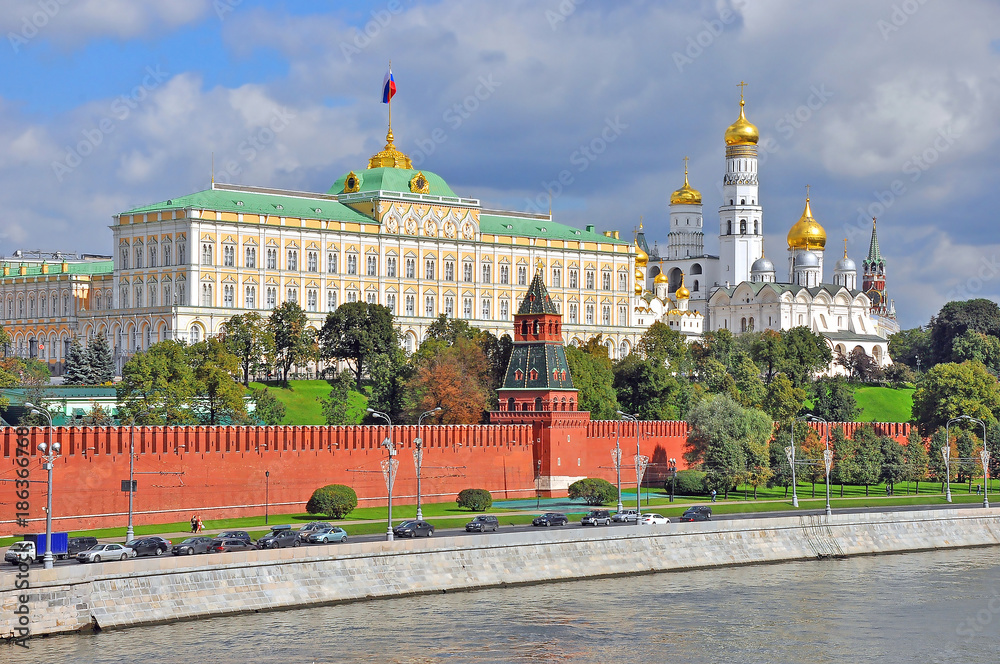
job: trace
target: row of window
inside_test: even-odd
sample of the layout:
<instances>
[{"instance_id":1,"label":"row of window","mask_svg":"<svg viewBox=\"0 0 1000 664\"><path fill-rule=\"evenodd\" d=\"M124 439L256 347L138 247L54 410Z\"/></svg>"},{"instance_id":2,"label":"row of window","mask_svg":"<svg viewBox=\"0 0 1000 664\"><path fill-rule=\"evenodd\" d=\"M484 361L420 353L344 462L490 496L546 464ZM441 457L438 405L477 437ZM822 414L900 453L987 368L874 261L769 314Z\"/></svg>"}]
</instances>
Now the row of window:
<instances>
[{"instance_id":1,"label":"row of window","mask_svg":"<svg viewBox=\"0 0 1000 664\"><path fill-rule=\"evenodd\" d=\"M146 267L154 268L158 266L158 257L162 255L162 266L172 266L172 247L171 243L165 243L158 249L157 244L149 244L144 252L142 245L137 245L132 247L124 246L120 247L119 262L119 269L126 269L134 268L139 269ZM186 243L180 242L177 245L177 265L186 265Z\"/></svg>"},{"instance_id":2,"label":"row of window","mask_svg":"<svg viewBox=\"0 0 1000 664\"><path fill-rule=\"evenodd\" d=\"M71 311L71 297L68 293L62 296L62 313L59 312L60 308L58 297L54 296L50 299L45 295L40 295L37 299L37 307L35 298L29 296L26 300L20 297L16 300L16 309L13 297L8 297L6 305L6 320L42 317L69 316Z\"/></svg>"}]
</instances>

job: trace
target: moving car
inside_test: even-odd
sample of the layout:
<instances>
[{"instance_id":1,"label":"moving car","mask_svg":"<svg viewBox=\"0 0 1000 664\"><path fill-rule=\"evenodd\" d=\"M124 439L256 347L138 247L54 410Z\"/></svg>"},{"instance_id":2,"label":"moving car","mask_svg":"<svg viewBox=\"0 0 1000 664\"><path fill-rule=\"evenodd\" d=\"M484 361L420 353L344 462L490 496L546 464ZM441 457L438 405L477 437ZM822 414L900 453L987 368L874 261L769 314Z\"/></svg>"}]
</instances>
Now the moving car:
<instances>
[{"instance_id":1,"label":"moving car","mask_svg":"<svg viewBox=\"0 0 1000 664\"><path fill-rule=\"evenodd\" d=\"M292 530L290 526L275 526L270 533L258 539L257 546L262 549L296 547L300 545L299 535L298 531Z\"/></svg>"},{"instance_id":2,"label":"moving car","mask_svg":"<svg viewBox=\"0 0 1000 664\"><path fill-rule=\"evenodd\" d=\"M132 556L132 551L125 546L115 543L108 544L97 544L88 549L77 554L76 558L79 562L84 563L92 562L97 563L109 560L125 560Z\"/></svg>"},{"instance_id":3,"label":"moving car","mask_svg":"<svg viewBox=\"0 0 1000 664\"><path fill-rule=\"evenodd\" d=\"M625 509L615 513L612 518L612 521L623 523L635 523L639 513L634 509Z\"/></svg>"},{"instance_id":4,"label":"moving car","mask_svg":"<svg viewBox=\"0 0 1000 664\"><path fill-rule=\"evenodd\" d=\"M67 554L70 556L74 556L78 553L86 550L99 543L96 537L88 536L81 536L68 539Z\"/></svg>"},{"instance_id":5,"label":"moving car","mask_svg":"<svg viewBox=\"0 0 1000 664\"><path fill-rule=\"evenodd\" d=\"M314 543L347 542L347 532L342 528L334 526L328 526L319 530L312 531L308 536L307 542Z\"/></svg>"},{"instance_id":6,"label":"moving car","mask_svg":"<svg viewBox=\"0 0 1000 664\"><path fill-rule=\"evenodd\" d=\"M125 547L129 548L132 552L132 557L145 556L149 555L158 556L168 551L172 548L169 543L165 544L160 538L147 537L149 538L139 538L131 540L125 543Z\"/></svg>"},{"instance_id":7,"label":"moving car","mask_svg":"<svg viewBox=\"0 0 1000 664\"><path fill-rule=\"evenodd\" d=\"M659 514L653 513L645 513L640 516L639 523L643 525L661 525L670 523L670 519Z\"/></svg>"},{"instance_id":8,"label":"moving car","mask_svg":"<svg viewBox=\"0 0 1000 664\"><path fill-rule=\"evenodd\" d=\"M608 510L592 510L581 519L581 525L592 525L594 526L601 525L609 526L612 522L612 518Z\"/></svg>"},{"instance_id":9,"label":"moving car","mask_svg":"<svg viewBox=\"0 0 1000 664\"><path fill-rule=\"evenodd\" d=\"M226 531L217 535L212 539L239 539L252 544L252 537L245 531L239 531L236 530L232 531Z\"/></svg>"},{"instance_id":10,"label":"moving car","mask_svg":"<svg viewBox=\"0 0 1000 664\"><path fill-rule=\"evenodd\" d=\"M692 506L686 510L679 519L680 522L688 522L707 521L711 520L712 511L710 506Z\"/></svg>"},{"instance_id":11,"label":"moving car","mask_svg":"<svg viewBox=\"0 0 1000 664\"><path fill-rule=\"evenodd\" d=\"M434 526L426 521L420 520L410 520L402 522L393 529L394 535L400 537L412 537L423 536L432 537L434 532Z\"/></svg>"},{"instance_id":12,"label":"moving car","mask_svg":"<svg viewBox=\"0 0 1000 664\"><path fill-rule=\"evenodd\" d=\"M208 548L209 553L227 552L236 551L256 550L258 548L254 544L240 539L213 539Z\"/></svg>"},{"instance_id":13,"label":"moving car","mask_svg":"<svg viewBox=\"0 0 1000 664\"><path fill-rule=\"evenodd\" d=\"M488 515L478 515L473 520L466 524L465 528L466 532L485 532L489 531L496 532L499 526L498 518L496 516Z\"/></svg>"},{"instance_id":14,"label":"moving car","mask_svg":"<svg viewBox=\"0 0 1000 664\"><path fill-rule=\"evenodd\" d=\"M546 527L554 525L568 525L568 518L565 514L559 513L546 513L532 520L532 526L544 526Z\"/></svg>"},{"instance_id":15,"label":"moving car","mask_svg":"<svg viewBox=\"0 0 1000 664\"><path fill-rule=\"evenodd\" d=\"M303 525L297 531L300 541L306 542L311 534L320 530L332 528L332 524L326 522L318 521L316 522L311 522Z\"/></svg>"},{"instance_id":16,"label":"moving car","mask_svg":"<svg viewBox=\"0 0 1000 664\"><path fill-rule=\"evenodd\" d=\"M171 550L174 555L190 555L204 553L208 553L208 549L213 540L209 537L192 537L184 540L178 544L173 546Z\"/></svg>"}]
</instances>

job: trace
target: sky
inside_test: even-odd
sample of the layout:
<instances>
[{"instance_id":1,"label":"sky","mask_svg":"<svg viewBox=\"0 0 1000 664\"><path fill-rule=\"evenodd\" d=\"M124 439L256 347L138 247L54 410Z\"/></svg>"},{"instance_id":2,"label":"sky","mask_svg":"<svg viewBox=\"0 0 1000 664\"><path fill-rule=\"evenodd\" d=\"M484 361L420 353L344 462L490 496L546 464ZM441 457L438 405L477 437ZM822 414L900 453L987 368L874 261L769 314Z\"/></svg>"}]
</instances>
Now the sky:
<instances>
[{"instance_id":1,"label":"sky","mask_svg":"<svg viewBox=\"0 0 1000 664\"><path fill-rule=\"evenodd\" d=\"M806 184L811 186L812 212L828 232L827 265L841 256L843 241L859 267L868 250L872 216L877 216L880 247L887 264L888 288L903 328L926 324L947 300L1000 296L1000 233L991 200L1000 186L1000 4L994 0L840 0L830 3L777 0L632 1L552 0L485 2L262 0L5 0L0 9L0 255L9 256L18 248L110 254L112 214L209 188L213 164L219 182L325 192L342 173L363 168L384 143L387 107L380 103L381 82L390 60L398 91L392 103L395 142L420 168L440 174L459 195L480 199L485 207L548 212L550 191L555 221L632 234L642 216L648 242L666 245L669 195L683 183L684 157L688 155L691 185L703 192L707 252L716 253L726 127L738 117L740 81L746 81L746 115L760 130L759 176L766 255L784 259L787 232L803 211Z\"/></svg>"}]
</instances>

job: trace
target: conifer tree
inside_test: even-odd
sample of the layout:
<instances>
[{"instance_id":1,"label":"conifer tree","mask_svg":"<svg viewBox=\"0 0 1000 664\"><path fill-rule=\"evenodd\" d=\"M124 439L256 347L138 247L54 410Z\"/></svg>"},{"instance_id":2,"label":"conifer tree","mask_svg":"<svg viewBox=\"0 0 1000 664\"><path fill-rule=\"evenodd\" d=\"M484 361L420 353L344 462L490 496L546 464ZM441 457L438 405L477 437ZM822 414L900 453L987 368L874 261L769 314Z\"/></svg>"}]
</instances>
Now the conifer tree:
<instances>
[{"instance_id":1,"label":"conifer tree","mask_svg":"<svg viewBox=\"0 0 1000 664\"><path fill-rule=\"evenodd\" d=\"M89 364L89 355L84 349L77 338L73 338L65 362L64 383L68 385L83 385L90 384L91 380L91 368Z\"/></svg>"},{"instance_id":2,"label":"conifer tree","mask_svg":"<svg viewBox=\"0 0 1000 664\"><path fill-rule=\"evenodd\" d=\"M111 349L103 336L99 335L88 345L86 352L86 357L90 370L90 384L99 385L113 380L114 374L114 363Z\"/></svg>"}]
</instances>

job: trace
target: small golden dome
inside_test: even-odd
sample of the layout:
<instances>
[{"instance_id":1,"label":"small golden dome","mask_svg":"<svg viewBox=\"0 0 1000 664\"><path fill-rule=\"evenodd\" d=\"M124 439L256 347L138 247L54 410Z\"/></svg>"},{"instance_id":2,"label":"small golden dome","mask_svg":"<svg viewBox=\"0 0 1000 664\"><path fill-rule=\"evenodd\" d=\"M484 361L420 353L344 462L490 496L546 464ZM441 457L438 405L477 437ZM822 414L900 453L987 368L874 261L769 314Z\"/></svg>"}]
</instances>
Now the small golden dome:
<instances>
[{"instance_id":1,"label":"small golden dome","mask_svg":"<svg viewBox=\"0 0 1000 664\"><path fill-rule=\"evenodd\" d=\"M669 283L669 279L665 273L661 271L654 279L654 283L657 284Z\"/></svg>"},{"instance_id":2,"label":"small golden dome","mask_svg":"<svg viewBox=\"0 0 1000 664\"><path fill-rule=\"evenodd\" d=\"M636 260L635 262L637 267L645 267L648 263L648 256L638 244L637 240L633 243L636 251Z\"/></svg>"},{"instance_id":3,"label":"small golden dome","mask_svg":"<svg viewBox=\"0 0 1000 664\"><path fill-rule=\"evenodd\" d=\"M412 163L409 157L401 152L395 147L393 135L390 127L387 133L386 140L386 144L382 151L378 152L369 159L369 169L384 167L389 167L403 169L412 169Z\"/></svg>"},{"instance_id":4,"label":"small golden dome","mask_svg":"<svg viewBox=\"0 0 1000 664\"><path fill-rule=\"evenodd\" d=\"M672 193L670 200L670 205L702 205L702 200L700 192L694 189L689 185L687 163L687 157L685 157L685 166L684 183L682 187Z\"/></svg>"},{"instance_id":5,"label":"small golden dome","mask_svg":"<svg viewBox=\"0 0 1000 664\"><path fill-rule=\"evenodd\" d=\"M801 216L788 232L787 241L789 249L803 249L808 250L825 248L827 237L824 229L815 219L811 213L810 200L807 196L804 210Z\"/></svg>"},{"instance_id":6,"label":"small golden dome","mask_svg":"<svg viewBox=\"0 0 1000 664\"><path fill-rule=\"evenodd\" d=\"M745 116L744 107L745 103L741 95L740 108L740 116L738 120L728 127L725 133L725 141L726 145L756 145L759 139L759 133L757 127L748 121Z\"/></svg>"},{"instance_id":7,"label":"small golden dome","mask_svg":"<svg viewBox=\"0 0 1000 664\"><path fill-rule=\"evenodd\" d=\"M677 290L676 289L675 295L678 300L690 298L690 292L684 284L684 274L682 271L681 276L681 284Z\"/></svg>"}]
</instances>

